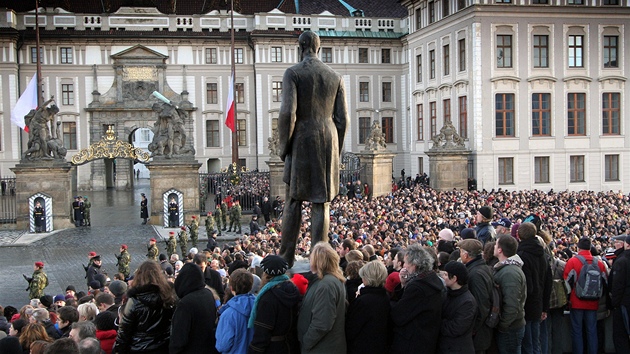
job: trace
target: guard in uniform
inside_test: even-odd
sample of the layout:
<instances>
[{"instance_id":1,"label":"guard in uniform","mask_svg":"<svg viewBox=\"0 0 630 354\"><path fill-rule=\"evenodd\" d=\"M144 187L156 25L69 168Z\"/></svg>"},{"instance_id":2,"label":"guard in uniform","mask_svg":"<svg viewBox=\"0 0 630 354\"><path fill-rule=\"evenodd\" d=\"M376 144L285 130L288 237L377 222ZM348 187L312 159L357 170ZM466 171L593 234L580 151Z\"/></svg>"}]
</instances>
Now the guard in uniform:
<instances>
[{"instance_id":1,"label":"guard in uniform","mask_svg":"<svg viewBox=\"0 0 630 354\"><path fill-rule=\"evenodd\" d=\"M190 236L192 244L192 247L197 247L198 238L199 234L199 221L196 216L197 215L193 215L192 218L191 223L189 227L190 231Z\"/></svg>"},{"instance_id":2,"label":"guard in uniform","mask_svg":"<svg viewBox=\"0 0 630 354\"><path fill-rule=\"evenodd\" d=\"M221 235L222 227L222 216L223 214L220 205L217 205L213 214L213 218L216 224L216 227L218 231L218 234ZM225 230L225 224L223 224L223 230Z\"/></svg>"},{"instance_id":3,"label":"guard in uniform","mask_svg":"<svg viewBox=\"0 0 630 354\"><path fill-rule=\"evenodd\" d=\"M182 259L186 259L187 257L188 243L188 235L185 226L182 226L180 231L178 235L180 247L182 252Z\"/></svg>"},{"instance_id":4,"label":"guard in uniform","mask_svg":"<svg viewBox=\"0 0 630 354\"><path fill-rule=\"evenodd\" d=\"M239 200L235 200L233 205L231 209L230 210L230 223L229 230L227 231L232 231L233 228L235 232L238 228L237 234L241 234L241 226L240 221L242 210L240 206Z\"/></svg>"},{"instance_id":5,"label":"guard in uniform","mask_svg":"<svg viewBox=\"0 0 630 354\"><path fill-rule=\"evenodd\" d=\"M143 193L141 193L141 217L143 220L142 224L146 224L147 223L148 215L148 201L145 194Z\"/></svg>"},{"instance_id":6,"label":"guard in uniform","mask_svg":"<svg viewBox=\"0 0 630 354\"><path fill-rule=\"evenodd\" d=\"M74 223L76 228L82 225L83 220L83 216L82 203L80 202L80 198L81 197L77 196L72 204L73 213L73 217Z\"/></svg>"},{"instance_id":7,"label":"guard in uniform","mask_svg":"<svg viewBox=\"0 0 630 354\"><path fill-rule=\"evenodd\" d=\"M48 285L48 279L43 269L45 264L42 262L35 262L34 266L34 270L33 274L31 278L29 278L25 275L22 276L30 283L27 289L29 292L29 299L38 299L44 295L44 290Z\"/></svg>"},{"instance_id":8,"label":"guard in uniform","mask_svg":"<svg viewBox=\"0 0 630 354\"><path fill-rule=\"evenodd\" d=\"M147 256L148 260L152 260L157 261L158 257L159 251L156 245L156 240L155 238L151 238L149 243Z\"/></svg>"},{"instance_id":9,"label":"guard in uniform","mask_svg":"<svg viewBox=\"0 0 630 354\"><path fill-rule=\"evenodd\" d=\"M220 206L221 210L222 229L224 231L226 231L227 227L227 222L228 208L226 204L227 203L221 202Z\"/></svg>"},{"instance_id":10,"label":"guard in uniform","mask_svg":"<svg viewBox=\"0 0 630 354\"><path fill-rule=\"evenodd\" d=\"M34 222L35 226L35 232L38 233L45 232L46 230L45 214L44 209L41 205L42 204L38 201L35 205L33 213Z\"/></svg>"},{"instance_id":11,"label":"guard in uniform","mask_svg":"<svg viewBox=\"0 0 630 354\"><path fill-rule=\"evenodd\" d=\"M87 196L83 196L83 218L84 216L83 225L86 226L91 226L90 210L91 206L91 202L89 201Z\"/></svg>"},{"instance_id":12,"label":"guard in uniform","mask_svg":"<svg viewBox=\"0 0 630 354\"><path fill-rule=\"evenodd\" d=\"M169 231L169 238L167 241L167 245L166 249L167 253L169 260L173 254L176 254L177 242L177 241L175 237L175 232L171 231L170 233Z\"/></svg>"},{"instance_id":13,"label":"guard in uniform","mask_svg":"<svg viewBox=\"0 0 630 354\"><path fill-rule=\"evenodd\" d=\"M120 255L116 256L117 260L117 262L118 272L124 275L124 276L126 280L129 276L130 270L130 265L131 259L130 255L128 251L128 247L125 243L120 246Z\"/></svg>"},{"instance_id":14,"label":"guard in uniform","mask_svg":"<svg viewBox=\"0 0 630 354\"><path fill-rule=\"evenodd\" d=\"M215 231L215 221L213 216L211 212L208 212L207 215L205 222L206 233L209 238L211 234L211 233Z\"/></svg>"},{"instance_id":15,"label":"guard in uniform","mask_svg":"<svg viewBox=\"0 0 630 354\"><path fill-rule=\"evenodd\" d=\"M177 202L175 198L171 198L168 209L169 211L169 227L174 228L179 226L179 207Z\"/></svg>"}]
</instances>

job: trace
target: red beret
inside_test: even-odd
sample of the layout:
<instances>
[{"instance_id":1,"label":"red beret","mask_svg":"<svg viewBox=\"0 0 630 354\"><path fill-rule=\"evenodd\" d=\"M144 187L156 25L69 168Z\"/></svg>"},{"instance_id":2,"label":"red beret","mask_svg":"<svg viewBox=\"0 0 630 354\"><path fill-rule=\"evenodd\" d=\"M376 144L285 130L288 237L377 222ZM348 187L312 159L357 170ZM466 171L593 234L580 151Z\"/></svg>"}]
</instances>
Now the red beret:
<instances>
[{"instance_id":1,"label":"red beret","mask_svg":"<svg viewBox=\"0 0 630 354\"><path fill-rule=\"evenodd\" d=\"M128 246L126 244L122 244L121 247L121 248L126 250L127 248L128 250Z\"/></svg>"},{"instance_id":2,"label":"red beret","mask_svg":"<svg viewBox=\"0 0 630 354\"><path fill-rule=\"evenodd\" d=\"M169 231L169 235L175 235L175 232L171 231L170 233Z\"/></svg>"},{"instance_id":3,"label":"red beret","mask_svg":"<svg viewBox=\"0 0 630 354\"><path fill-rule=\"evenodd\" d=\"M40 261L36 262L35 261L35 266L41 268L45 267L44 266L44 263Z\"/></svg>"},{"instance_id":4,"label":"red beret","mask_svg":"<svg viewBox=\"0 0 630 354\"><path fill-rule=\"evenodd\" d=\"M150 241L152 242L156 242L156 239L155 238L151 238Z\"/></svg>"},{"instance_id":5,"label":"red beret","mask_svg":"<svg viewBox=\"0 0 630 354\"><path fill-rule=\"evenodd\" d=\"M194 215L193 214L192 219L196 219L196 216Z\"/></svg>"},{"instance_id":6,"label":"red beret","mask_svg":"<svg viewBox=\"0 0 630 354\"><path fill-rule=\"evenodd\" d=\"M88 256L91 258L96 256L97 254L98 253L91 251L93 252L89 252Z\"/></svg>"},{"instance_id":7,"label":"red beret","mask_svg":"<svg viewBox=\"0 0 630 354\"><path fill-rule=\"evenodd\" d=\"M181 230L186 230L186 227L185 226L181 226Z\"/></svg>"}]
</instances>

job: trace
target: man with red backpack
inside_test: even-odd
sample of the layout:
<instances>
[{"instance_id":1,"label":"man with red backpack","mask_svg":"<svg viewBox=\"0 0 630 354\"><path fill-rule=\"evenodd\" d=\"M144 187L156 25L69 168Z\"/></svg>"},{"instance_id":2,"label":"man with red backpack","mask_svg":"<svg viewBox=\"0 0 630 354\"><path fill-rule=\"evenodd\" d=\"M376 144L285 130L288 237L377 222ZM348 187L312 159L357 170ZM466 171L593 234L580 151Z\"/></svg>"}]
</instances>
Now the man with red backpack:
<instances>
[{"instance_id":1,"label":"man with red backpack","mask_svg":"<svg viewBox=\"0 0 630 354\"><path fill-rule=\"evenodd\" d=\"M602 261L597 257L593 257L590 252L591 246L591 240L587 238L581 238L577 244L579 251L577 255L568 260L565 267L564 274L565 280L571 285L570 304L570 314L572 326L572 352L576 354L580 354L584 353L584 336L586 340L589 354L593 354L597 353L598 344L597 335L597 312L599 300L603 293L603 285L606 281L607 277L606 269ZM582 332L583 327L587 328L585 337Z\"/></svg>"}]
</instances>

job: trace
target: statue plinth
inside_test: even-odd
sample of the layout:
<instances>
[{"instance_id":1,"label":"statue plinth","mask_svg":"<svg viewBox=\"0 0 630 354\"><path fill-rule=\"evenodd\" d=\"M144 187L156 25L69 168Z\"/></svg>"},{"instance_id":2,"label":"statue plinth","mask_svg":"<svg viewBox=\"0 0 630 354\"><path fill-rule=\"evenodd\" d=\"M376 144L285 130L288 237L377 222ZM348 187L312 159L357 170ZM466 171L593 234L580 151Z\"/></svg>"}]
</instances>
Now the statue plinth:
<instances>
[{"instance_id":1,"label":"statue plinth","mask_svg":"<svg viewBox=\"0 0 630 354\"><path fill-rule=\"evenodd\" d=\"M280 196L281 200L286 200L286 184L283 180L284 168L285 164L278 156L272 155L269 161L266 161L266 163L269 167L270 177L270 200L274 200L276 196Z\"/></svg>"},{"instance_id":2,"label":"statue plinth","mask_svg":"<svg viewBox=\"0 0 630 354\"><path fill-rule=\"evenodd\" d=\"M56 159L46 160L44 159L35 161L23 161L11 169L16 176L17 218L17 223L16 228L19 230L29 229L30 219L29 199L36 194L40 193L49 196L52 204L52 229L62 229L75 226L70 220L71 206L73 200L72 191L72 172L73 166L68 162ZM51 207L46 204L45 208Z\"/></svg>"},{"instance_id":3,"label":"statue plinth","mask_svg":"<svg viewBox=\"0 0 630 354\"><path fill-rule=\"evenodd\" d=\"M368 183L371 189L372 196L375 197L387 195L392 192L392 179L393 159L395 154L387 150L381 149L383 150L365 150L358 153L362 169L361 170L361 180L363 184Z\"/></svg>"},{"instance_id":4,"label":"statue plinth","mask_svg":"<svg viewBox=\"0 0 630 354\"><path fill-rule=\"evenodd\" d=\"M164 221L168 220L167 211L168 202L166 198L169 191L176 191L182 195L182 205L180 205L180 210L184 217L185 222L189 221L191 215L199 215L200 210L199 169L201 165L196 160L166 159L155 159L146 165L151 174L150 183L151 191L150 202L150 223L156 225L164 225Z\"/></svg>"},{"instance_id":5,"label":"statue plinth","mask_svg":"<svg viewBox=\"0 0 630 354\"><path fill-rule=\"evenodd\" d=\"M430 160L430 187L437 190L467 189L468 185L468 159L471 151L466 149L463 138L457 132L451 121L447 120L441 129L439 134L432 137L433 145L431 149L426 152Z\"/></svg>"}]
</instances>

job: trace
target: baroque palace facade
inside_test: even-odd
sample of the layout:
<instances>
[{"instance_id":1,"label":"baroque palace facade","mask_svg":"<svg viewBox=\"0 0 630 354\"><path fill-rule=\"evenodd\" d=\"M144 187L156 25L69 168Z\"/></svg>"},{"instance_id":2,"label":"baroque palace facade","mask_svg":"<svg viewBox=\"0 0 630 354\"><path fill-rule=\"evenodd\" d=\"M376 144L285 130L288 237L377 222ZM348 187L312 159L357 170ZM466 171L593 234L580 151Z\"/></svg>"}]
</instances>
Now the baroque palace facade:
<instances>
[{"instance_id":1,"label":"baroque palace facade","mask_svg":"<svg viewBox=\"0 0 630 354\"><path fill-rule=\"evenodd\" d=\"M406 0L234 1L237 126L240 160L249 169L266 169L269 158L268 139L272 136L281 103L282 76L286 68L298 62L297 38L303 30L315 30L322 38L320 57L344 77L351 122L343 149L352 153L362 150L372 122L380 121L389 151L395 152L394 175L404 168L410 176L430 170L427 152L446 120L450 120L472 152L467 168L480 189L630 190L630 144L628 71L630 51L626 43L630 35L630 5L627 0L464 0L414 1ZM187 102L191 141L202 172L215 172L231 162L231 132L224 124L230 64L230 15L226 1L85 0L81 2L40 0L39 16L44 96L55 95L68 157L100 140L106 127L114 126L120 140L131 140L137 130L146 135L155 122L153 89L167 93L174 102ZM35 6L1 0L0 11L0 176L10 175L29 137L10 122L10 111L36 70ZM76 167L76 182L79 189L99 189L112 186L102 180L108 163L98 161ZM120 164L116 172L130 175L134 166ZM115 95L125 104L103 108Z\"/></svg>"}]
</instances>

